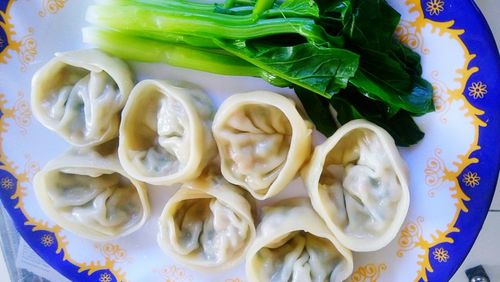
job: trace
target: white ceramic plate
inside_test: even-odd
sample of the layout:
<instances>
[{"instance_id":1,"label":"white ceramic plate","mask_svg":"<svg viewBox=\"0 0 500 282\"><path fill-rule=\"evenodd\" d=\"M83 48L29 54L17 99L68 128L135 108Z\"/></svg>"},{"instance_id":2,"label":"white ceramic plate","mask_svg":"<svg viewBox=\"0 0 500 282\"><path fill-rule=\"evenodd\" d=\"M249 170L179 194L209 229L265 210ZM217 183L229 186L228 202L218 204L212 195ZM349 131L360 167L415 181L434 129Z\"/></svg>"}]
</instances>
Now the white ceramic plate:
<instances>
[{"instance_id":1,"label":"white ceramic plate","mask_svg":"<svg viewBox=\"0 0 500 282\"><path fill-rule=\"evenodd\" d=\"M458 268L470 249L482 225L492 197L498 173L500 150L500 109L499 60L498 53L484 20L470 0L391 0L394 7L403 14L403 19L397 33L401 40L422 55L424 75L434 86L436 111L416 120L427 135L419 145L401 151L411 170L411 207L405 223L397 237L389 246L378 252L355 255L355 271L351 277L351 281L447 281ZM84 281L245 281L244 267L240 266L223 273L204 274L193 271L162 254L156 242L157 219L166 201L176 188L150 189L152 204L152 216L141 230L120 240L104 243L96 243L81 239L55 225L41 211L34 197L32 182L33 175L48 161L66 149L68 145L52 132L42 127L33 117L29 106L31 77L36 70L51 58L55 52L88 47L81 43L81 28L85 26L84 13L89 1L46 0L41 1L19 0L1 0L0 5L0 132L0 194L3 204L15 222L17 229L34 250L53 267L71 280ZM201 85L211 96L216 104L233 93L261 89L271 89L278 92L291 94L289 90L273 88L259 79L219 76L156 64L131 63L139 78L167 78L173 80L185 80ZM278 199L304 193L301 180L297 179Z\"/></svg>"}]
</instances>

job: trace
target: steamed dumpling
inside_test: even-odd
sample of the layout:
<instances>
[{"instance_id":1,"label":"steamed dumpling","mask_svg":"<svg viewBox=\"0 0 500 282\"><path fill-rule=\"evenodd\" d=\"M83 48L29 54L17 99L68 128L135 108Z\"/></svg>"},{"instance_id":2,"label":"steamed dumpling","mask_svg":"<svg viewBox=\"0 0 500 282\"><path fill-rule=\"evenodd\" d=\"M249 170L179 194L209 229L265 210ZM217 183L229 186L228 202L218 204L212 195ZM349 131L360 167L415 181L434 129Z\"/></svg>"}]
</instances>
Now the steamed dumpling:
<instances>
[{"instance_id":1,"label":"steamed dumpling","mask_svg":"<svg viewBox=\"0 0 500 282\"><path fill-rule=\"evenodd\" d=\"M307 199L298 198L286 200L271 207L265 208L263 217L258 229L256 239L249 249L246 260L246 269L248 281L257 282L263 281L282 282L294 281L301 282L322 282L327 281L331 282L342 281L348 278L353 270L353 260L351 252L342 246L328 229L320 217L315 213Z\"/></svg>"},{"instance_id":2,"label":"steamed dumpling","mask_svg":"<svg viewBox=\"0 0 500 282\"><path fill-rule=\"evenodd\" d=\"M160 247L169 255L189 266L196 269L208 271L220 271L232 267L241 261L249 245L254 240L255 230L253 218L253 203L245 196L246 192L228 183L221 176L205 175L192 182L185 184L167 203L159 220L160 230L158 240Z\"/></svg>"},{"instance_id":3,"label":"steamed dumpling","mask_svg":"<svg viewBox=\"0 0 500 282\"><path fill-rule=\"evenodd\" d=\"M128 67L123 61L112 57L96 49L88 49L61 53L57 53L55 57L34 74L32 82L32 88L31 103L34 115L43 125L57 133L74 146L93 146L109 141L117 136L120 119L120 112L124 106L133 85L132 75Z\"/></svg>"},{"instance_id":4,"label":"steamed dumpling","mask_svg":"<svg viewBox=\"0 0 500 282\"><path fill-rule=\"evenodd\" d=\"M314 208L325 221L331 230L343 245L355 251L375 251L385 246L395 237L405 218L409 207L409 195L406 165L400 156L392 138L385 130L369 122L362 120L356 120L346 124L325 142L316 148L309 163L304 169L303 176Z\"/></svg>"},{"instance_id":5,"label":"steamed dumpling","mask_svg":"<svg viewBox=\"0 0 500 282\"><path fill-rule=\"evenodd\" d=\"M293 179L303 163L309 155L311 147L311 124L303 119L292 100L272 92L260 91L230 96L221 106L215 116L212 131L220 153L222 174L230 183L246 188L256 199L266 199L282 191L286 186Z\"/></svg>"},{"instance_id":6,"label":"steamed dumpling","mask_svg":"<svg viewBox=\"0 0 500 282\"><path fill-rule=\"evenodd\" d=\"M133 177L145 182L156 185L168 185L193 179L200 175L207 163L216 153L216 148L210 131L211 121L214 113L211 101L202 91L195 87L187 84L179 86L166 81L152 80L143 80L133 90L122 115L122 122L120 129L119 157L125 170Z\"/></svg>"},{"instance_id":7,"label":"steamed dumpling","mask_svg":"<svg viewBox=\"0 0 500 282\"><path fill-rule=\"evenodd\" d=\"M98 241L109 240L129 234L138 229L144 224L149 214L149 204L146 189L143 184L129 177L120 166L116 153L100 152L89 150L73 150L49 162L34 178L35 195L43 211L60 226L82 237Z\"/></svg>"}]
</instances>

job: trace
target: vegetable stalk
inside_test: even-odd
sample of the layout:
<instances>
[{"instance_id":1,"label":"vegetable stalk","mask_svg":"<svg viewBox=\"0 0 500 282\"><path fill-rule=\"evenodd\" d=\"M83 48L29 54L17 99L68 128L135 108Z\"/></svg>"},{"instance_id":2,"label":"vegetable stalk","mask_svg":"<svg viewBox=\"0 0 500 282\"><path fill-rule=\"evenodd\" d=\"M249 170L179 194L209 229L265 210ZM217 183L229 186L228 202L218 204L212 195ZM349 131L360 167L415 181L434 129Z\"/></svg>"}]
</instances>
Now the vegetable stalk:
<instances>
[{"instance_id":1,"label":"vegetable stalk","mask_svg":"<svg viewBox=\"0 0 500 282\"><path fill-rule=\"evenodd\" d=\"M84 30L84 40L122 58L146 61L161 61L172 65L220 74L252 76L260 77L275 85L294 88L308 113L319 130L328 136L336 130L336 121L341 124L356 118L365 118L383 126L395 139L399 145L408 146L419 141L424 136L412 118L434 110L431 84L422 78L422 69L419 55L393 38L401 16L383 0L227 0L222 4L211 4L182 0L100 0L99 4L90 7L87 12L87 20L100 28ZM336 112L335 121L330 114L332 105Z\"/></svg>"},{"instance_id":2,"label":"vegetable stalk","mask_svg":"<svg viewBox=\"0 0 500 282\"><path fill-rule=\"evenodd\" d=\"M114 31L96 28L84 28L82 31L83 41L97 46L104 51L125 59L147 62L162 62L174 66L186 68L218 74L225 75L251 76L260 77L277 86L283 87L290 85L287 82L243 60L226 53L191 47L186 45L177 44L173 44L166 42L160 42L153 40L124 34Z\"/></svg>"}]
</instances>

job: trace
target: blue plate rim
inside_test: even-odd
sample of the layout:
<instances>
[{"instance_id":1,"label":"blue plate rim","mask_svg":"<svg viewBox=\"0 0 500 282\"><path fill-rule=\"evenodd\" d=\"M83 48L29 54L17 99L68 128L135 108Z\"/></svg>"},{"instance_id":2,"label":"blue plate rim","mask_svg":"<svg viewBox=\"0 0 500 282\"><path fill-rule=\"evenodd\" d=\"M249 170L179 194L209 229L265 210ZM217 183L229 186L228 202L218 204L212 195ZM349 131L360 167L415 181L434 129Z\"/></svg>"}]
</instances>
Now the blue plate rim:
<instances>
[{"instance_id":1,"label":"blue plate rim","mask_svg":"<svg viewBox=\"0 0 500 282\"><path fill-rule=\"evenodd\" d=\"M432 272L426 271L426 279L420 276L419 281L446 281L452 278L463 263L474 244L484 223L493 199L499 174L500 162L500 148L495 147L492 140L488 145L481 142L489 136L484 133L486 129L489 133L500 132L500 99L493 100L487 105L484 101L476 101L468 96L469 103L487 114L492 114L492 118L488 118L487 126L481 127L478 142L481 148L471 153L471 158L479 155L484 150L494 154L489 159L492 163L489 168L493 167L493 172L486 180L482 180L481 187L491 187L487 191L487 196L482 199L478 196L470 199L479 199L480 201L474 204L469 202L469 211L460 215L454 225L456 227L467 218L474 218L477 223L469 226L474 227L474 231L466 233L473 236L455 236L463 232L459 232L449 235L453 239L452 243L446 242L438 244L429 248L428 254ZM500 55L492 32L482 12L473 0L466 1L442 1L448 4L445 9L451 9L456 14L450 15L445 13L433 16L428 11L424 12L426 18L440 23L454 21L451 29L464 29L464 33L460 37L470 53L478 55L469 63L469 68L479 67L479 71L468 78L467 85L485 76L485 71L494 75L500 75ZM449 256L459 255L452 259L457 263L445 264L430 255L438 248L449 251ZM500 83L488 83L490 93L500 93ZM477 164L470 164L460 173L459 178L467 171L471 172L471 166L477 166ZM457 179L462 191L467 189L462 181ZM420 0L421 8L425 7L429 0ZM474 40L473 36L479 34L482 40ZM477 62L479 56L483 57L481 62ZM488 65L484 66L483 60L488 61ZM484 121L484 114L479 117ZM481 52L473 52L478 50L484 50ZM479 208L475 209L471 213L471 208Z\"/></svg>"}]
</instances>

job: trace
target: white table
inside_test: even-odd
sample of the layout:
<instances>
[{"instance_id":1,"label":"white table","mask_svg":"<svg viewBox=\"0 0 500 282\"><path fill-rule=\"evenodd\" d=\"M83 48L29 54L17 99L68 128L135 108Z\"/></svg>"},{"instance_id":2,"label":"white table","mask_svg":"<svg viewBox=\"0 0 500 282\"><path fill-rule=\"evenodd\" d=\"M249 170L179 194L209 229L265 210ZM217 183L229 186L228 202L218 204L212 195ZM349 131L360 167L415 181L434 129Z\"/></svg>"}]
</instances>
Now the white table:
<instances>
[{"instance_id":1,"label":"white table","mask_svg":"<svg viewBox=\"0 0 500 282\"><path fill-rule=\"evenodd\" d=\"M467 281L465 270L472 267L482 264L485 268L492 281L500 281L500 259L497 257L500 250L500 241L498 237L500 233L500 182L497 186L497 190L487 218L482 230L473 248L469 254L466 260L452 279L452 282ZM500 46L500 4L499 0L478 0L476 1L487 18L496 38L497 45ZM9 276L2 253L0 251L0 281L9 282Z\"/></svg>"}]
</instances>

